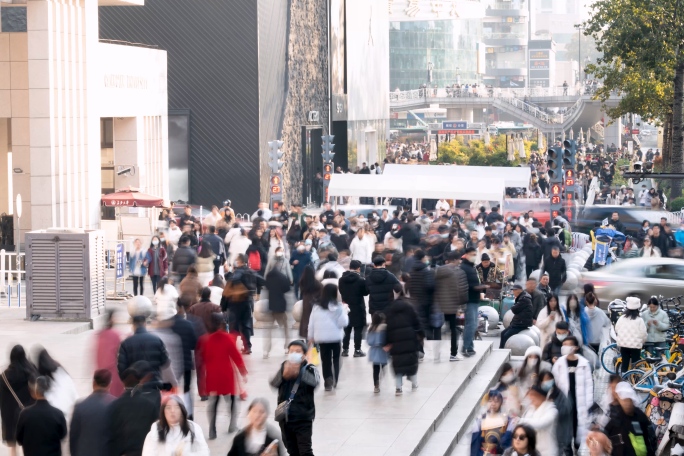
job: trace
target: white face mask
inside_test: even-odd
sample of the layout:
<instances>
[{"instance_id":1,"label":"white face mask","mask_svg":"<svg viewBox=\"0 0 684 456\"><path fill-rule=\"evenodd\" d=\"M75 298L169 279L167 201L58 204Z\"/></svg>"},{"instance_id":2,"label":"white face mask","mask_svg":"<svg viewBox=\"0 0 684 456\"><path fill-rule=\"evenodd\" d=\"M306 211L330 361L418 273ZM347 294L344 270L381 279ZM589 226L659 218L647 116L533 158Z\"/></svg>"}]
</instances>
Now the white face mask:
<instances>
[{"instance_id":1,"label":"white face mask","mask_svg":"<svg viewBox=\"0 0 684 456\"><path fill-rule=\"evenodd\" d=\"M570 354L574 353L575 346L562 346L561 349L561 354L564 356L570 355Z\"/></svg>"},{"instance_id":2,"label":"white face mask","mask_svg":"<svg viewBox=\"0 0 684 456\"><path fill-rule=\"evenodd\" d=\"M568 335L566 334L556 334L557 339L561 342L566 339Z\"/></svg>"},{"instance_id":3,"label":"white face mask","mask_svg":"<svg viewBox=\"0 0 684 456\"><path fill-rule=\"evenodd\" d=\"M155 239L155 240L152 241L152 245L155 246L157 246L159 243L159 241Z\"/></svg>"},{"instance_id":4,"label":"white face mask","mask_svg":"<svg viewBox=\"0 0 684 456\"><path fill-rule=\"evenodd\" d=\"M303 361L304 355L301 353L295 352L291 352L293 353L289 353L287 358L288 362L295 364L299 364Z\"/></svg>"},{"instance_id":5,"label":"white face mask","mask_svg":"<svg viewBox=\"0 0 684 456\"><path fill-rule=\"evenodd\" d=\"M278 257L283 257L283 252L281 251L279 251L275 253L275 256Z\"/></svg>"},{"instance_id":6,"label":"white face mask","mask_svg":"<svg viewBox=\"0 0 684 456\"><path fill-rule=\"evenodd\" d=\"M527 366L530 367L535 367L538 363L538 359L536 358L528 358L527 361Z\"/></svg>"},{"instance_id":7,"label":"white face mask","mask_svg":"<svg viewBox=\"0 0 684 456\"><path fill-rule=\"evenodd\" d=\"M515 374L511 372L506 374L501 377L501 382L505 384L509 384L513 382L515 379Z\"/></svg>"}]
</instances>

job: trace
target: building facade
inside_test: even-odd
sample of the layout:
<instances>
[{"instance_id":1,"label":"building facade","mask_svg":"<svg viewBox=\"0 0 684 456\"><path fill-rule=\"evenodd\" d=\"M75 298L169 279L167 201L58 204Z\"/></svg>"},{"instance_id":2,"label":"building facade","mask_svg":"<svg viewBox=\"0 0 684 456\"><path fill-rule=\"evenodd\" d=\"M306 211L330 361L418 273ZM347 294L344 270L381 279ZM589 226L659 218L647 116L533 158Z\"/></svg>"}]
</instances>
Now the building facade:
<instances>
[{"instance_id":1,"label":"building facade","mask_svg":"<svg viewBox=\"0 0 684 456\"><path fill-rule=\"evenodd\" d=\"M269 201L268 141L283 139L283 182L285 203L308 202L321 197L314 184L316 171L321 171L321 135L329 133L328 54L328 12L326 0L306 0L233 2L170 0L147 0L143 8L102 8L100 38L159 45L169 54L169 109L171 121L170 148L173 180L171 186L178 198L207 206L231 199L236 211L252 213L260 200Z\"/></svg>"},{"instance_id":2,"label":"building facade","mask_svg":"<svg viewBox=\"0 0 684 456\"><path fill-rule=\"evenodd\" d=\"M484 78L485 84L493 87L512 88L522 88L528 86L527 67L527 51L529 35L529 0L494 0L487 7L483 21L483 39L486 49L486 72Z\"/></svg>"},{"instance_id":3,"label":"building facade","mask_svg":"<svg viewBox=\"0 0 684 456\"><path fill-rule=\"evenodd\" d=\"M21 226L22 232L53 227L93 229L100 227L102 193L129 186L168 199L168 151L166 75L166 52L156 49L101 42L98 38L98 8L102 5L140 5L144 0L102 0L98 2L83 0L15 0L0 3L1 28L0 33L0 175L8 178L0 180L0 213L16 214L13 204L18 193L23 199Z\"/></svg>"}]
</instances>

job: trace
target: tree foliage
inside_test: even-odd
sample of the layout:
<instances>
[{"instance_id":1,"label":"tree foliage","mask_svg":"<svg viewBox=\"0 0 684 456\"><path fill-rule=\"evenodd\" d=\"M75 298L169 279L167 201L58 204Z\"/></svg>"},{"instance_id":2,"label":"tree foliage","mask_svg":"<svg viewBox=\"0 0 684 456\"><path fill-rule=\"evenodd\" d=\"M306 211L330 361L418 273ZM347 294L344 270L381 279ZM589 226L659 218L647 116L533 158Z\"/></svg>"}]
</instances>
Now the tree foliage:
<instances>
[{"instance_id":1,"label":"tree foliage","mask_svg":"<svg viewBox=\"0 0 684 456\"><path fill-rule=\"evenodd\" d=\"M508 161L506 135L498 135L492 138L489 145L485 145L484 140L471 140L466 142L460 137L453 138L450 142L443 142L439 144L437 152L437 163L443 163L476 166L517 166L522 163L518 157L513 161ZM532 147L536 146L536 142L524 141L526 157L529 158Z\"/></svg>"}]
</instances>

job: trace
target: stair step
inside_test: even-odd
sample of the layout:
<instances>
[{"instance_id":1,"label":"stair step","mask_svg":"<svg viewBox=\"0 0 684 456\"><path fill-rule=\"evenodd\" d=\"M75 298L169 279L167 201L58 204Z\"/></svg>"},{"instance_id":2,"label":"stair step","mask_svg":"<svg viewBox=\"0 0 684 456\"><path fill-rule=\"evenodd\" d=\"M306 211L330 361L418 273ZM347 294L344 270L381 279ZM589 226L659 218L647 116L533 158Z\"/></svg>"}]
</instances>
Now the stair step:
<instances>
[{"instance_id":1,"label":"stair step","mask_svg":"<svg viewBox=\"0 0 684 456\"><path fill-rule=\"evenodd\" d=\"M434 432L418 454L424 456L445 456L450 455L461 441L469 442L470 432L470 424L473 417L479 409L479 405L484 395L497 380L503 363L507 362L510 358L510 350L501 350L495 349L490 354L480 366L475 375L465 387L446 415L440 421ZM469 451L469 444L465 451Z\"/></svg>"},{"instance_id":2,"label":"stair step","mask_svg":"<svg viewBox=\"0 0 684 456\"><path fill-rule=\"evenodd\" d=\"M440 384L432 395L423 405L406 427L411 432L404 432L394 441L389 450L384 453L385 456L412 456L420 454L420 449L424 447L440 424L446 417L454 404L461 400L468 386L476 376L477 372L484 366L492 351L492 343L488 341L476 341L475 349L477 353L474 357L461 362L449 363L453 367L448 377Z\"/></svg>"}]
</instances>

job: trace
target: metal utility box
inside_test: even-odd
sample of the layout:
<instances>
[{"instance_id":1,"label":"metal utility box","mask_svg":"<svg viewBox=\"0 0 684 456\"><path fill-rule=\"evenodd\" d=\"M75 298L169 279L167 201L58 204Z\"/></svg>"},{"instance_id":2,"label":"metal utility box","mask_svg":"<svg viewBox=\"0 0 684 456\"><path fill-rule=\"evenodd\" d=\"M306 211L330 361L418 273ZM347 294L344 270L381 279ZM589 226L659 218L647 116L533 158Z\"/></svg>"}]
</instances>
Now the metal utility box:
<instances>
[{"instance_id":1,"label":"metal utility box","mask_svg":"<svg viewBox=\"0 0 684 456\"><path fill-rule=\"evenodd\" d=\"M43 319L90 321L105 312L105 272L104 249L104 232L100 230L80 230L53 228L46 230L35 231L27 233L25 243L26 247L27 319L39 317Z\"/></svg>"}]
</instances>

